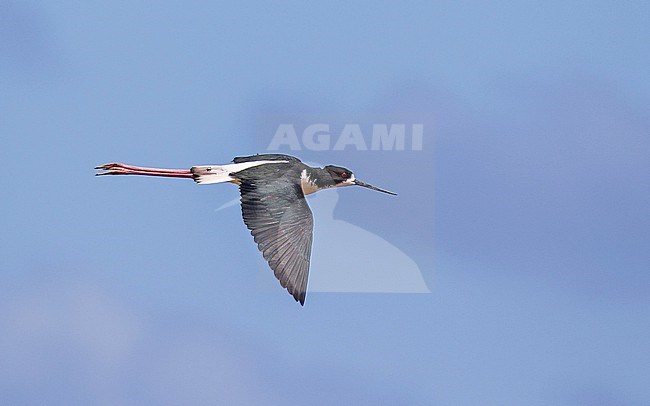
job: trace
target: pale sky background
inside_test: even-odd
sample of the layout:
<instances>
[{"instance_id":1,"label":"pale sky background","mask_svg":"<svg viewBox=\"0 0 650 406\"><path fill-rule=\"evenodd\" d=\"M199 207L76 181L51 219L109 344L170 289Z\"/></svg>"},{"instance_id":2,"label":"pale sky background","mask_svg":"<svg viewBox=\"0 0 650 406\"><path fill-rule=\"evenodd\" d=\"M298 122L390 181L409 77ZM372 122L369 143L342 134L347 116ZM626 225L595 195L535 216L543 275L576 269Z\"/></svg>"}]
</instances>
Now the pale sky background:
<instances>
[{"instance_id":1,"label":"pale sky background","mask_svg":"<svg viewBox=\"0 0 650 406\"><path fill-rule=\"evenodd\" d=\"M319 5L300 2L68 2L7 1L0 3L0 153L2 201L0 259L0 404L213 404L626 405L650 404L650 75L650 6L645 2L559 1L535 2L327 2ZM356 188L340 191L333 217L385 239L418 264L431 294L310 294L303 309L281 287L259 289L258 272L263 263L236 209L214 211L238 195L234 185L198 186L184 179L93 178L93 166L112 161L181 168L197 164L226 163L235 156L258 152L268 141L266 116L307 117L320 114L338 117L414 116L427 125L423 152L298 152L307 161L340 164L352 168L361 179L399 193L395 198ZM337 255L356 243L344 237L318 246Z\"/></svg>"}]
</instances>

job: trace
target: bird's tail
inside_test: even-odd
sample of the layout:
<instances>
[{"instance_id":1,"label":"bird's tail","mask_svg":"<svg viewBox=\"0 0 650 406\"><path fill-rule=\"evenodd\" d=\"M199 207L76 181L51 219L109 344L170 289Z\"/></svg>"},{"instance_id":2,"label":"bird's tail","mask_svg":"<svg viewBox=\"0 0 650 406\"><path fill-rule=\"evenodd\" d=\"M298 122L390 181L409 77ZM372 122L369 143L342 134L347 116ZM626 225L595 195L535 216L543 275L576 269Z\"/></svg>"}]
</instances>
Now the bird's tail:
<instances>
[{"instance_id":1,"label":"bird's tail","mask_svg":"<svg viewBox=\"0 0 650 406\"><path fill-rule=\"evenodd\" d=\"M237 180L230 176L232 172L231 165L208 165L204 166L195 166L190 169L195 182L199 184L211 184L229 182L233 182Z\"/></svg>"}]
</instances>

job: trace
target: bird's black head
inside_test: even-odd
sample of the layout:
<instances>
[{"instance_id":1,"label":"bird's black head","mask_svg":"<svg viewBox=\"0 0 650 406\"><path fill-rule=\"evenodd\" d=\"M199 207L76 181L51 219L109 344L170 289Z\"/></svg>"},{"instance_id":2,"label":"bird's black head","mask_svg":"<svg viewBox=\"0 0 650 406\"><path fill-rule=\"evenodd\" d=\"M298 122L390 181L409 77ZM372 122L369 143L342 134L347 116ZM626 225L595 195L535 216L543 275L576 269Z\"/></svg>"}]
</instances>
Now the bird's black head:
<instances>
[{"instance_id":1,"label":"bird's black head","mask_svg":"<svg viewBox=\"0 0 650 406\"><path fill-rule=\"evenodd\" d=\"M330 165L323 167L328 173L330 175L335 186L342 186L348 184L352 185L354 181L354 174L349 169L337 166Z\"/></svg>"},{"instance_id":2,"label":"bird's black head","mask_svg":"<svg viewBox=\"0 0 650 406\"><path fill-rule=\"evenodd\" d=\"M349 186L355 185L360 186L385 193L395 195L395 193L384 190L371 185L361 181L357 180L354 175L349 169L337 166L329 165L324 167L330 176L332 180L334 187Z\"/></svg>"}]
</instances>

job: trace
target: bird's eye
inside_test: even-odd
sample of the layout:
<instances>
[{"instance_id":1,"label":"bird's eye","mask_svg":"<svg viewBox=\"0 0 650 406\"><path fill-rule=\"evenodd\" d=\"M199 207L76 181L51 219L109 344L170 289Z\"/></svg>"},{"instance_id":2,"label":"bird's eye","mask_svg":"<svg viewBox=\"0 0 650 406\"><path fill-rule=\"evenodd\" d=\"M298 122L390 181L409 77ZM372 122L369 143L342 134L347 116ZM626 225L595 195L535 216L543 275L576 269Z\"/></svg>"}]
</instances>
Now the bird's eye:
<instances>
[{"instance_id":1,"label":"bird's eye","mask_svg":"<svg viewBox=\"0 0 650 406\"><path fill-rule=\"evenodd\" d=\"M348 176L347 172L343 171L344 172L341 172L340 176L343 178L347 178Z\"/></svg>"}]
</instances>

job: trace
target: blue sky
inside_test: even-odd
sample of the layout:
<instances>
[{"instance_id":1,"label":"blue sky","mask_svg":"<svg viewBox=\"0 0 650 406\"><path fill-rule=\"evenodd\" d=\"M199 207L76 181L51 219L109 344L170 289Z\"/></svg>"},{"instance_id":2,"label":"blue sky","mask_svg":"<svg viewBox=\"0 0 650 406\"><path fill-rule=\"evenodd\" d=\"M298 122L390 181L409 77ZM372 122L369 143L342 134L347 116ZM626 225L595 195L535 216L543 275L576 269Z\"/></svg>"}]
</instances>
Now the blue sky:
<instances>
[{"instance_id":1,"label":"blue sky","mask_svg":"<svg viewBox=\"0 0 650 406\"><path fill-rule=\"evenodd\" d=\"M649 6L641 2L411 2L407 4L262 2L7 2L0 5L0 149L2 200L0 266L0 401L15 404L159 403L266 404L530 404L601 404L632 405L649 403L650 265L650 151ZM354 188L340 191L333 217L385 239L417 262L431 294L310 294L302 309L280 287L259 289L258 275L265 267L236 209L214 210L239 194L230 184L204 188L182 179L93 178L93 166L110 161L182 168L197 164L226 163L238 155L261 152L271 136L262 131L265 117L317 117L365 120L369 117L416 117L427 125L423 151L302 151L296 154L308 161L352 167L360 178L399 193L397 199ZM344 238L318 246L337 255L356 243Z\"/></svg>"}]
</instances>

